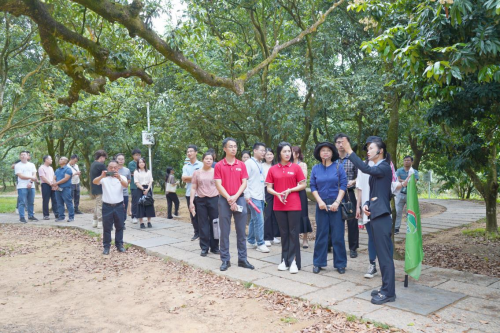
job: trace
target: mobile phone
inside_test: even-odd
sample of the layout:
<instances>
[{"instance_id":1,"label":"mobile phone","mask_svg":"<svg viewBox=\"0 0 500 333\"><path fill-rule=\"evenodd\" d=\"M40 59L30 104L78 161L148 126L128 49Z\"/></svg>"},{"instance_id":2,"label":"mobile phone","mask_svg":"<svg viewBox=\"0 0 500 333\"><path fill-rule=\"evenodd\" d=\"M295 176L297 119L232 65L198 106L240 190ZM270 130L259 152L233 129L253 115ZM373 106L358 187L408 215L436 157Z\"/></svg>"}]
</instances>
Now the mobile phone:
<instances>
[{"instance_id":1,"label":"mobile phone","mask_svg":"<svg viewBox=\"0 0 500 333\"><path fill-rule=\"evenodd\" d=\"M237 205L237 210L238 212L242 212L243 210L243 206Z\"/></svg>"},{"instance_id":2,"label":"mobile phone","mask_svg":"<svg viewBox=\"0 0 500 333\"><path fill-rule=\"evenodd\" d=\"M331 206L333 205L326 205L327 209L327 211L330 211L331 210Z\"/></svg>"},{"instance_id":3,"label":"mobile phone","mask_svg":"<svg viewBox=\"0 0 500 333\"><path fill-rule=\"evenodd\" d=\"M113 177L115 174L115 172L113 172L107 171L106 174L106 176L110 177L108 176Z\"/></svg>"}]
</instances>

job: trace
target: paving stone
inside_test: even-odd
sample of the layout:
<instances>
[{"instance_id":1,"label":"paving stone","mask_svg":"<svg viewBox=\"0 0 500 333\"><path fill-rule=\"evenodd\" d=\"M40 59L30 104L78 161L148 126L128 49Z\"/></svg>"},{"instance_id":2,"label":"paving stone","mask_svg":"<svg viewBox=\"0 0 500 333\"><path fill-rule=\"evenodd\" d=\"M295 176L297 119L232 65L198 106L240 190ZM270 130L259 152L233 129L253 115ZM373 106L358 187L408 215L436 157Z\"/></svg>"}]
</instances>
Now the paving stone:
<instances>
[{"instance_id":1,"label":"paving stone","mask_svg":"<svg viewBox=\"0 0 500 333\"><path fill-rule=\"evenodd\" d=\"M488 286L489 288L493 288L500 289L500 282L495 282L497 283L494 283Z\"/></svg>"},{"instance_id":2,"label":"paving stone","mask_svg":"<svg viewBox=\"0 0 500 333\"><path fill-rule=\"evenodd\" d=\"M250 258L261 259L267 257L274 256L278 253L282 254L281 253L281 248L277 249L276 247L270 247L270 252L268 253L264 253L254 250L256 249L249 248L247 245L247 256Z\"/></svg>"},{"instance_id":3,"label":"paving stone","mask_svg":"<svg viewBox=\"0 0 500 333\"><path fill-rule=\"evenodd\" d=\"M199 254L192 252L179 249L169 245L162 245L160 246L152 247L147 249L146 251L147 253L152 252L157 253L157 254L169 257L175 260L184 261L191 258L199 257Z\"/></svg>"},{"instance_id":4,"label":"paving stone","mask_svg":"<svg viewBox=\"0 0 500 333\"><path fill-rule=\"evenodd\" d=\"M413 284L406 288L401 284L396 283L396 293L397 297L395 302L386 303L387 306L416 313L423 315L428 315L453 303L466 296L464 294L437 289L417 284ZM371 290L357 296L358 297L367 300L371 300Z\"/></svg>"},{"instance_id":5,"label":"paving stone","mask_svg":"<svg viewBox=\"0 0 500 333\"><path fill-rule=\"evenodd\" d=\"M419 279L420 280L414 280L413 278L409 277L409 285L414 284L422 285L430 287L434 287L441 284L446 282L450 280L449 279L431 275L426 275L426 270L422 270L422 273ZM396 279L397 283L404 283L404 279L406 274L404 271L398 270L396 272Z\"/></svg>"},{"instance_id":6,"label":"paving stone","mask_svg":"<svg viewBox=\"0 0 500 333\"><path fill-rule=\"evenodd\" d=\"M148 228L147 230L153 230L160 229L171 228L178 227L174 224L166 223L161 223L154 220L151 221L152 224L152 228ZM129 223L128 225L127 223L127 228L133 229L136 230L142 230L144 229L140 229L140 225L139 223L135 224ZM147 220L143 223L147 224Z\"/></svg>"},{"instance_id":7,"label":"paving stone","mask_svg":"<svg viewBox=\"0 0 500 333\"><path fill-rule=\"evenodd\" d=\"M447 279L459 281L482 286L488 286L496 282L500 282L500 279L493 277L465 272L455 270L436 267L433 267L426 271L426 275L429 275L441 278L447 278Z\"/></svg>"},{"instance_id":8,"label":"paving stone","mask_svg":"<svg viewBox=\"0 0 500 333\"><path fill-rule=\"evenodd\" d=\"M455 303L453 306L465 310L475 312L489 316L493 316L498 317L500 312L500 301L491 301L479 298L473 297L467 297Z\"/></svg>"},{"instance_id":9,"label":"paving stone","mask_svg":"<svg viewBox=\"0 0 500 333\"><path fill-rule=\"evenodd\" d=\"M150 238L138 240L134 240L130 242L131 244L145 248L148 248L163 245L181 242L182 241L178 239L165 236L162 236L158 237Z\"/></svg>"},{"instance_id":10,"label":"paving stone","mask_svg":"<svg viewBox=\"0 0 500 333\"><path fill-rule=\"evenodd\" d=\"M172 246L188 251L199 251L200 249L199 242L195 241L180 241L182 242L172 244Z\"/></svg>"},{"instance_id":11,"label":"paving stone","mask_svg":"<svg viewBox=\"0 0 500 333\"><path fill-rule=\"evenodd\" d=\"M279 291L289 295L298 297L318 290L318 288L307 285L302 283L289 280L276 276L271 276L266 278L260 279L253 281L255 284L266 288ZM301 274L300 270L297 274Z\"/></svg>"},{"instance_id":12,"label":"paving stone","mask_svg":"<svg viewBox=\"0 0 500 333\"><path fill-rule=\"evenodd\" d=\"M463 293L467 295L481 298L491 300L500 300L500 289L496 289L482 286L475 285L458 281L451 280L437 286L435 287L437 288L454 292L458 292Z\"/></svg>"},{"instance_id":13,"label":"paving stone","mask_svg":"<svg viewBox=\"0 0 500 333\"><path fill-rule=\"evenodd\" d=\"M174 231L169 228L164 228L166 229L153 230L149 232L152 234L166 236L167 236L179 239L183 241L190 241L192 235L188 235L188 234L175 231Z\"/></svg>"},{"instance_id":14,"label":"paving stone","mask_svg":"<svg viewBox=\"0 0 500 333\"><path fill-rule=\"evenodd\" d=\"M500 326L500 319L498 315L492 316L475 312L465 310L454 307L449 307L437 313L442 319L452 324L465 326L485 332L491 332L498 333Z\"/></svg>"},{"instance_id":15,"label":"paving stone","mask_svg":"<svg viewBox=\"0 0 500 333\"><path fill-rule=\"evenodd\" d=\"M324 288L332 285L337 284L343 281L330 276L326 276L321 274L316 274L302 270L297 274L290 274L289 271L278 271L277 265L273 264L258 270L262 272L272 275L281 277L290 280L303 283L315 287Z\"/></svg>"},{"instance_id":16,"label":"paving stone","mask_svg":"<svg viewBox=\"0 0 500 333\"><path fill-rule=\"evenodd\" d=\"M362 272L350 269L346 269L346 274L340 274L335 270L331 272L325 274L325 275L345 281L348 281L356 284L361 285L367 286L373 289L380 287L381 283L380 273L375 276L374 278L370 279L364 278L365 272Z\"/></svg>"},{"instance_id":17,"label":"paving stone","mask_svg":"<svg viewBox=\"0 0 500 333\"><path fill-rule=\"evenodd\" d=\"M311 301L311 302L320 304L324 306L329 306L334 304L340 301L359 294L372 289L368 286L364 286L353 283L347 281L343 281L343 282L336 284L302 296L302 297Z\"/></svg>"},{"instance_id":18,"label":"paving stone","mask_svg":"<svg viewBox=\"0 0 500 333\"><path fill-rule=\"evenodd\" d=\"M260 270L253 270L242 268L237 266L237 263L232 263L232 266L226 271L221 272L219 267L214 272L221 275L227 276L231 278L247 282L253 282L257 280L266 278L271 277L271 275L264 273ZM220 268L220 263L219 266Z\"/></svg>"},{"instance_id":19,"label":"paving stone","mask_svg":"<svg viewBox=\"0 0 500 333\"><path fill-rule=\"evenodd\" d=\"M369 301L357 298L349 298L332 305L330 305L329 308L334 311L343 312L347 314L354 315L360 318L362 318L369 313L374 311L380 309L380 306L374 305Z\"/></svg>"},{"instance_id":20,"label":"paving stone","mask_svg":"<svg viewBox=\"0 0 500 333\"><path fill-rule=\"evenodd\" d=\"M208 257L202 257L198 255L198 256L188 258L184 261L191 265L201 269L208 270L216 272L218 272L221 264L221 261L217 259Z\"/></svg>"}]
</instances>

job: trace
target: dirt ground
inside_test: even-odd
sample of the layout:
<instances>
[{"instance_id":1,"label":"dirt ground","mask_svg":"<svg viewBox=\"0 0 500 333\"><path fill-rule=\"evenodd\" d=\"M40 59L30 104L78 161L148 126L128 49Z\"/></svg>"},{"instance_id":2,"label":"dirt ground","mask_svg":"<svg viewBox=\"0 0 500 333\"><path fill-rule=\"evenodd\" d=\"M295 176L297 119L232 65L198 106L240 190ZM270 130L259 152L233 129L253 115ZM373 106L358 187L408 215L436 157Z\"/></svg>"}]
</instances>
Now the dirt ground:
<instances>
[{"instance_id":1,"label":"dirt ground","mask_svg":"<svg viewBox=\"0 0 500 333\"><path fill-rule=\"evenodd\" d=\"M198 332L202 331L221 332L312 332L325 331L376 332L383 331L372 324L348 320L345 315L331 312L285 295L235 281L179 263L149 256L140 250L131 247L124 255L112 249L111 256L102 256L100 237L77 230L23 225L0 225L0 332Z\"/></svg>"}]
</instances>

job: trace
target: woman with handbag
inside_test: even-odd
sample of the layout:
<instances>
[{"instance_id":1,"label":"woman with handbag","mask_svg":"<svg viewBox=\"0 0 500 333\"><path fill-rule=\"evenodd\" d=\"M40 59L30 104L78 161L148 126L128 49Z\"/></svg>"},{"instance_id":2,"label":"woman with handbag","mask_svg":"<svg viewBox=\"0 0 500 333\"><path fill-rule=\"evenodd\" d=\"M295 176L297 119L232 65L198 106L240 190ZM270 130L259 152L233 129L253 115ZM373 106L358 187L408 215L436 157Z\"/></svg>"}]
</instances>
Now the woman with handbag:
<instances>
[{"instance_id":1,"label":"woman with handbag","mask_svg":"<svg viewBox=\"0 0 500 333\"><path fill-rule=\"evenodd\" d=\"M174 176L175 170L169 166L166 171L165 187L167 203L167 219L173 219L173 217L179 217L179 203L180 205L179 199L176 193L177 186L177 182ZM175 212L176 213L172 214L172 207L173 203L175 206Z\"/></svg>"},{"instance_id":2,"label":"woman with handbag","mask_svg":"<svg viewBox=\"0 0 500 333\"><path fill-rule=\"evenodd\" d=\"M214 168L212 168L214 157L211 152L206 152L202 158L203 168L194 171L191 184L190 209L194 217L198 213L199 235L199 239L201 251L201 256L206 257L209 250L215 254L220 254L219 245L219 240L214 238L213 225L213 220L218 218L218 207L219 193L215 185L214 174Z\"/></svg>"},{"instance_id":3,"label":"woman with handbag","mask_svg":"<svg viewBox=\"0 0 500 333\"><path fill-rule=\"evenodd\" d=\"M153 217L155 217L155 213L154 204L151 204L152 200L152 190L153 178L150 170L147 169L146 162L144 158L140 158L138 162L138 166L134 173L134 180L137 187L135 191L139 191L141 198L139 201L138 208L137 217L139 220L141 229L146 228L143 222L143 218L146 217L148 221L148 228L152 228L151 219ZM147 196L151 198L148 200L144 200L141 196Z\"/></svg>"},{"instance_id":4,"label":"woman with handbag","mask_svg":"<svg viewBox=\"0 0 500 333\"><path fill-rule=\"evenodd\" d=\"M314 156L320 163L313 166L310 178L310 185L311 191L317 202L316 211L316 225L317 225L313 259L313 273L319 274L321 267L327 267L327 258L328 238L330 233L332 238L334 261L334 266L340 274L344 274L347 263L347 258L344 235L344 225L341 214L341 205L347 186L347 178L343 166L338 163L338 153L336 148L331 142L321 142L316 145L314 152Z\"/></svg>"}]
</instances>

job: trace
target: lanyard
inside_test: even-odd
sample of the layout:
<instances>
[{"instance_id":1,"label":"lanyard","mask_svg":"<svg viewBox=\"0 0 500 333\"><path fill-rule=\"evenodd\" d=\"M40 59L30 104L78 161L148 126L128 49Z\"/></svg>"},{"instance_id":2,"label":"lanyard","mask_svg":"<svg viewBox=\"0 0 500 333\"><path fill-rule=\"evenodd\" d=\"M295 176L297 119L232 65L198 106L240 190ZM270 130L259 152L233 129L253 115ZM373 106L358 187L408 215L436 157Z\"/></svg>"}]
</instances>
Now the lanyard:
<instances>
[{"instance_id":1,"label":"lanyard","mask_svg":"<svg viewBox=\"0 0 500 333\"><path fill-rule=\"evenodd\" d=\"M257 166L261 175L263 174L263 168L261 165L260 167L256 160L252 157L251 159L252 159Z\"/></svg>"}]
</instances>

